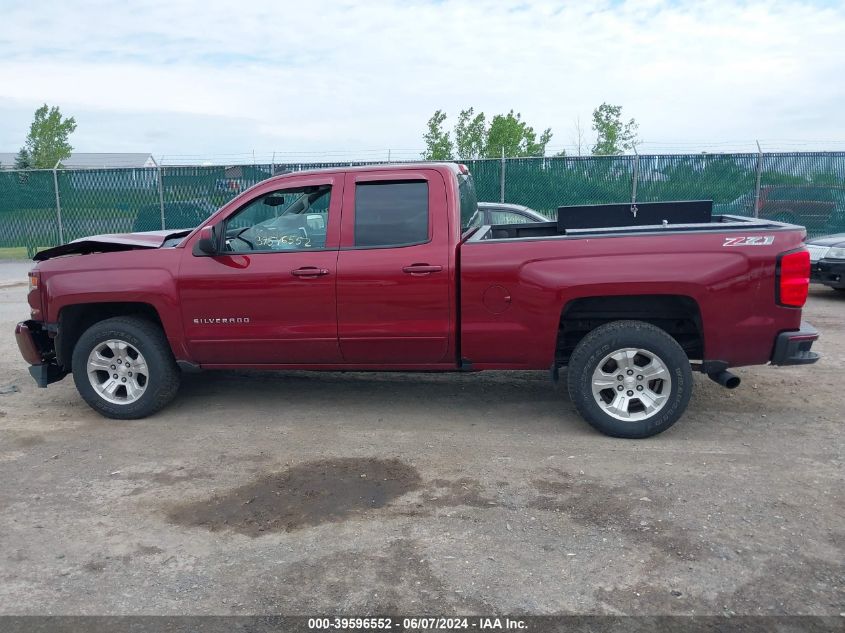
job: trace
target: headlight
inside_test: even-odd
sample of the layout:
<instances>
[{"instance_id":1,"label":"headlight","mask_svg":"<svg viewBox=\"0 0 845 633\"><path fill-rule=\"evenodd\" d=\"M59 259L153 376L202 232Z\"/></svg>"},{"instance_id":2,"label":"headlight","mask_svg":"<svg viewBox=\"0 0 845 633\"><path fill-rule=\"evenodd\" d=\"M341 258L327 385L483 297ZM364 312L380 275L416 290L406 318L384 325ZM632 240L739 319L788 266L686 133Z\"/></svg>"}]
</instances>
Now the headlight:
<instances>
[{"instance_id":1,"label":"headlight","mask_svg":"<svg viewBox=\"0 0 845 633\"><path fill-rule=\"evenodd\" d=\"M826 259L845 259L845 247L831 247L825 256Z\"/></svg>"}]
</instances>

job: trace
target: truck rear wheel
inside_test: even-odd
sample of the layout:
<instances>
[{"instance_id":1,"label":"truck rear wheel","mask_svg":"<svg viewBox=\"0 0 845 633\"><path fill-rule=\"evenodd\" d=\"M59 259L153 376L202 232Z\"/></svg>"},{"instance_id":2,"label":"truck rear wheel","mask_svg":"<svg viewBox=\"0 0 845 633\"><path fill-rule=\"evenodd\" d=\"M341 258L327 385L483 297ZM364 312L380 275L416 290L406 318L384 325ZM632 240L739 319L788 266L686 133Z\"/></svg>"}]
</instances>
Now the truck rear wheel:
<instances>
[{"instance_id":1,"label":"truck rear wheel","mask_svg":"<svg viewBox=\"0 0 845 633\"><path fill-rule=\"evenodd\" d=\"M664 331L650 324L639 321L616 321L598 327L585 336L574 349L568 368L568 390L572 401L583 418L596 429L610 436L626 438L644 438L658 434L673 425L685 411L691 395L692 375L688 358L678 343Z\"/></svg>"},{"instance_id":2,"label":"truck rear wheel","mask_svg":"<svg viewBox=\"0 0 845 633\"><path fill-rule=\"evenodd\" d=\"M180 373L163 332L157 325L144 319L133 317L115 317L96 323L83 333L73 350L72 365L74 380L78 391L87 404L104 416L115 419L134 419L146 417L158 411L171 401L176 394L180 383Z\"/></svg>"}]
</instances>

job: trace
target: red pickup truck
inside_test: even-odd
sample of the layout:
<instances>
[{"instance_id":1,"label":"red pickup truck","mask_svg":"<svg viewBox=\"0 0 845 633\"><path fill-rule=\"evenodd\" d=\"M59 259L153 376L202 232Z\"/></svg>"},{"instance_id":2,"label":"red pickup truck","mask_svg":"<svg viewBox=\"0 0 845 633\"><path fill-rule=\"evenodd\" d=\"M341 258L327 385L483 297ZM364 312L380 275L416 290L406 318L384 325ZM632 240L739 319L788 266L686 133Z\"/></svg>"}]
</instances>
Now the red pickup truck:
<instances>
[{"instance_id":1,"label":"red pickup truck","mask_svg":"<svg viewBox=\"0 0 845 633\"><path fill-rule=\"evenodd\" d=\"M667 203L656 212L665 218L654 224L632 206L626 226L604 226L602 206L573 215L561 207L559 222L471 227L478 207L472 178L463 166L451 164L410 164L291 173L268 179L237 196L194 230L89 237L38 253L30 278L31 318L16 327L17 342L34 378L42 387L71 373L86 403L108 418L130 419L148 416L165 406L176 395L181 371L236 368L401 371L552 370L566 367L569 393L580 414L597 429L612 436L640 438L664 431L681 416L690 399L693 368L732 389L740 380L727 369L743 365L813 363L819 356L809 349L819 334L800 319L811 271L801 226L724 215L680 224L673 219L687 203ZM577 218L576 228L567 227L565 217Z\"/></svg>"}]
</instances>

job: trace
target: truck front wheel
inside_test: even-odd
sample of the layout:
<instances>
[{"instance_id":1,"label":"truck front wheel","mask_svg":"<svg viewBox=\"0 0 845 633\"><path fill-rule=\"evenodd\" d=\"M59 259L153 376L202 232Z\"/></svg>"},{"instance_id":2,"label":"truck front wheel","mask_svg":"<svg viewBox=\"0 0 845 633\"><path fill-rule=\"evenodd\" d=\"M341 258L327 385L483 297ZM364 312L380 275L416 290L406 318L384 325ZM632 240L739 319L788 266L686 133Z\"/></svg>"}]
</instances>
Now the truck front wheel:
<instances>
[{"instance_id":1,"label":"truck front wheel","mask_svg":"<svg viewBox=\"0 0 845 633\"><path fill-rule=\"evenodd\" d=\"M691 395L692 375L688 358L682 348L669 334L657 327L641 321L615 321L598 327L586 335L576 347L570 359L568 370L568 390L572 401L583 418L596 429L610 436L626 438L643 438L658 434L673 425L685 411Z\"/></svg>"},{"instance_id":2,"label":"truck front wheel","mask_svg":"<svg viewBox=\"0 0 845 633\"><path fill-rule=\"evenodd\" d=\"M87 404L106 417L117 419L134 419L146 417L158 411L172 400L179 388L180 374L165 336L160 327L145 319L133 317L115 317L96 323L83 333L74 348L72 362L74 381L78 391Z\"/></svg>"}]
</instances>

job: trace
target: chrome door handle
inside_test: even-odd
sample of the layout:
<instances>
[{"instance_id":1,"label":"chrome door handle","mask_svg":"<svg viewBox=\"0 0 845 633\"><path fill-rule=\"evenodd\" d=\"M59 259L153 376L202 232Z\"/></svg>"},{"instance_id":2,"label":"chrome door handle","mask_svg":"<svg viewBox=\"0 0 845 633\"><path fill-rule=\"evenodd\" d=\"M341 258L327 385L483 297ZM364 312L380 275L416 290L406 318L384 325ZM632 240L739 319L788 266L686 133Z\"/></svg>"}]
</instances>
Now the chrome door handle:
<instances>
[{"instance_id":1,"label":"chrome door handle","mask_svg":"<svg viewBox=\"0 0 845 633\"><path fill-rule=\"evenodd\" d=\"M326 269L314 267L302 267L291 271L291 274L298 277L311 278L327 275L330 272Z\"/></svg>"},{"instance_id":2,"label":"chrome door handle","mask_svg":"<svg viewBox=\"0 0 845 633\"><path fill-rule=\"evenodd\" d=\"M402 268L403 272L416 275L423 275L442 271L442 266L437 265L419 264L408 265Z\"/></svg>"}]
</instances>

